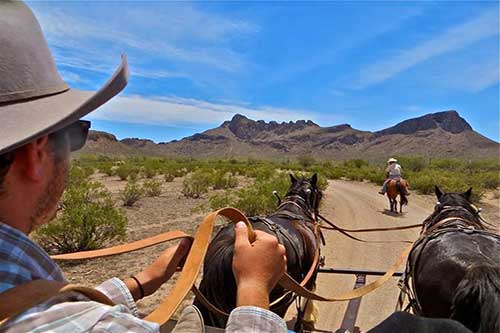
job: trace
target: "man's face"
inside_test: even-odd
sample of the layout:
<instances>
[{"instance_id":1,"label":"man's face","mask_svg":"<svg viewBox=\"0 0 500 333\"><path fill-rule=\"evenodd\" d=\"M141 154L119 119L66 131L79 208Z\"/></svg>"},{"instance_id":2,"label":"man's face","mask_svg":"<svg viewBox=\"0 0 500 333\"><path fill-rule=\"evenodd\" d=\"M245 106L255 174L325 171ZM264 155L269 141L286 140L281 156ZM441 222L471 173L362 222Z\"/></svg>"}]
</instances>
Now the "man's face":
<instances>
[{"instance_id":1,"label":"man's face","mask_svg":"<svg viewBox=\"0 0 500 333\"><path fill-rule=\"evenodd\" d=\"M36 206L31 218L31 231L44 224L47 223L55 217L57 211L58 203L63 193L66 186L69 174L69 155L70 157L69 142L66 135L50 140L50 141L47 147L49 155L51 156L46 167L47 175L44 189L37 200Z\"/></svg>"}]
</instances>

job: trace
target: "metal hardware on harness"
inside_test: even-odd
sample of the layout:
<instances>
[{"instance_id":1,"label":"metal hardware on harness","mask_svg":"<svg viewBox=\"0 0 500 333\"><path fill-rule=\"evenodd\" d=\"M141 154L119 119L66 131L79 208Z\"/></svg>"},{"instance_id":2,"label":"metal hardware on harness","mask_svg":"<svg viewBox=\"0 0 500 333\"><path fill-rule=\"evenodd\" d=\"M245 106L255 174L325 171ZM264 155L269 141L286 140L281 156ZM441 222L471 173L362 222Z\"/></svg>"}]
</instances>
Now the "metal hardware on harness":
<instances>
[{"instance_id":1,"label":"metal hardware on harness","mask_svg":"<svg viewBox=\"0 0 500 333\"><path fill-rule=\"evenodd\" d=\"M319 261L319 265L320 267L324 267L326 263L326 259L325 256L321 255Z\"/></svg>"}]
</instances>

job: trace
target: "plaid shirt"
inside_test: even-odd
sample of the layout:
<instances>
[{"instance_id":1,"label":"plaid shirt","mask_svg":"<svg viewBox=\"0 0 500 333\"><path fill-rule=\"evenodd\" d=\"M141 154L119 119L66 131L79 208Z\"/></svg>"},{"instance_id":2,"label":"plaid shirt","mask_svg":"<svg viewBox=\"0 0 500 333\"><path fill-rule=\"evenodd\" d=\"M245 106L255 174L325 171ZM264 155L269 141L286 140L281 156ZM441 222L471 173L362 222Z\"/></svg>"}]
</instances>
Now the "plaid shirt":
<instances>
[{"instance_id":1,"label":"plaid shirt","mask_svg":"<svg viewBox=\"0 0 500 333\"><path fill-rule=\"evenodd\" d=\"M59 295L24 312L20 315L10 320L0 327L0 332L18 333L23 332L49 332L53 333L66 332L99 332L122 333L126 332L143 333L153 333L159 332L159 327L156 323L148 322L137 317L138 313L136 305L130 292L124 283L117 277L104 282L96 288L110 298L116 305L112 307L92 301L80 294L73 292ZM24 234L18 230L0 223L0 293L5 291L17 285L38 279L54 280L62 282L66 281L61 270L56 264L39 246L34 243ZM225 332L230 333L263 333L267 332L280 333L286 333L287 329L283 319L271 312L257 307L241 307L232 311Z\"/></svg>"}]
</instances>

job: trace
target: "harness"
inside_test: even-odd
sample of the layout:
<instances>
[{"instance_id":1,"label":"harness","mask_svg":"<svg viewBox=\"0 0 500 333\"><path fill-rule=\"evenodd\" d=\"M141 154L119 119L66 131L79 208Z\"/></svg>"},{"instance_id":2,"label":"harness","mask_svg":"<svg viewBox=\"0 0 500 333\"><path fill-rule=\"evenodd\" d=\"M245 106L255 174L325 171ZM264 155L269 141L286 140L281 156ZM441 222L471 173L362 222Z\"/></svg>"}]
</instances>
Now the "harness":
<instances>
[{"instance_id":1,"label":"harness","mask_svg":"<svg viewBox=\"0 0 500 333\"><path fill-rule=\"evenodd\" d=\"M476 212L473 216L470 211L460 206L441 206L438 204L436 208L442 208L439 214L444 214L448 211L456 211L461 210L477 219L467 220L458 216L450 216L440 220L434 224L428 223L424 223L420 237L415 241L409 254L405 270L401 278L398 283L399 288L401 289L396 307L396 311L402 310L407 312L411 309L414 314L420 315L424 315L416 290L414 272L415 268L418 267L422 253L431 240L435 239L447 233L454 232L462 232L467 234L478 233L492 235L492 232L487 231L481 223L484 220L480 217L478 209L474 206ZM403 309L404 298L408 296L409 301L407 306ZM499 238L500 236L493 234Z\"/></svg>"}]
</instances>

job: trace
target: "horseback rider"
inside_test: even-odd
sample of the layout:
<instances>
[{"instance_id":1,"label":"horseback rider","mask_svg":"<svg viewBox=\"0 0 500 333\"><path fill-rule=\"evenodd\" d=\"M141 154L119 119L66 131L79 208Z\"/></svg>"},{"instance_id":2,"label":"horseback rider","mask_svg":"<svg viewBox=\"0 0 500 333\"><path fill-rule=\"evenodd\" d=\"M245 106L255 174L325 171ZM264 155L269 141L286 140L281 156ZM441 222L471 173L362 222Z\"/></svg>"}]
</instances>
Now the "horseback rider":
<instances>
[{"instance_id":1,"label":"horseback rider","mask_svg":"<svg viewBox=\"0 0 500 333\"><path fill-rule=\"evenodd\" d=\"M381 189L378 193L382 195L386 193L388 184L392 179L401 180L402 178L402 169L401 165L397 163L398 161L394 158L390 158L387 162L388 165L386 169L386 179ZM409 195L409 191L404 186L405 195Z\"/></svg>"}]
</instances>

